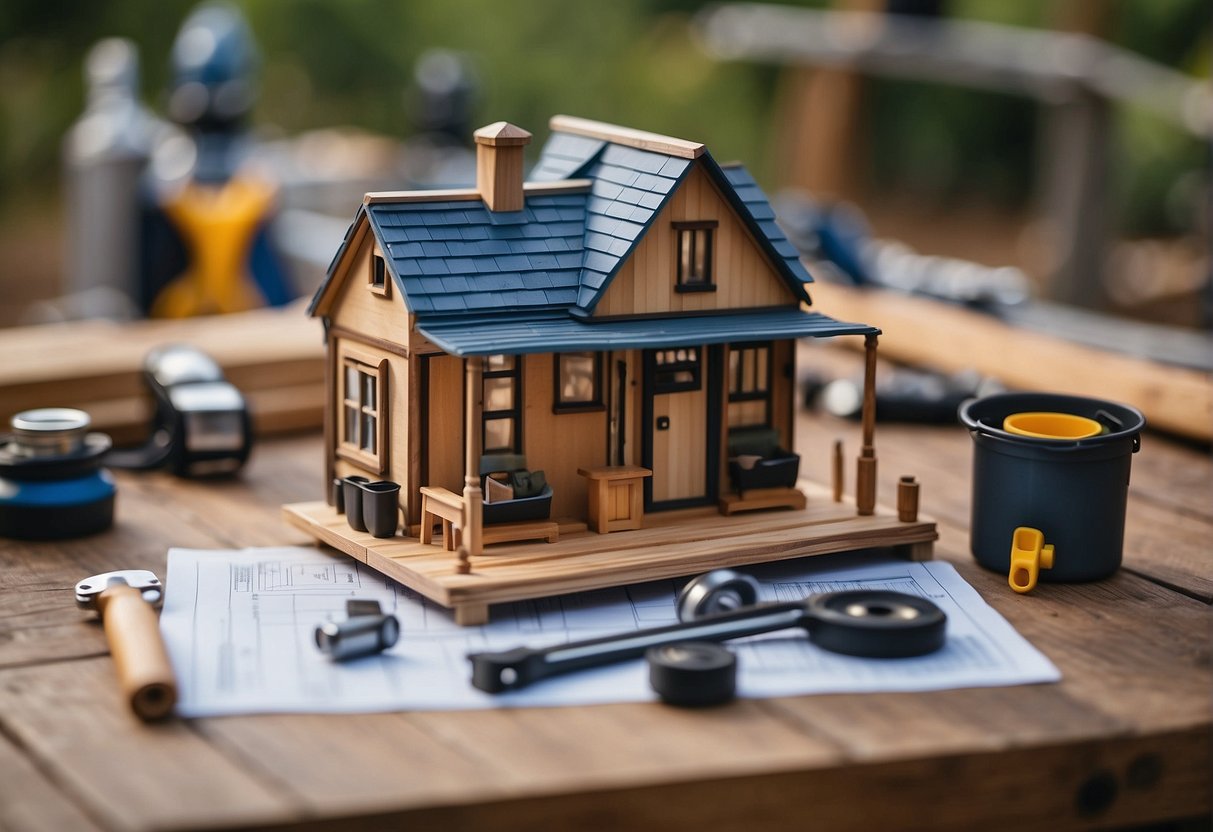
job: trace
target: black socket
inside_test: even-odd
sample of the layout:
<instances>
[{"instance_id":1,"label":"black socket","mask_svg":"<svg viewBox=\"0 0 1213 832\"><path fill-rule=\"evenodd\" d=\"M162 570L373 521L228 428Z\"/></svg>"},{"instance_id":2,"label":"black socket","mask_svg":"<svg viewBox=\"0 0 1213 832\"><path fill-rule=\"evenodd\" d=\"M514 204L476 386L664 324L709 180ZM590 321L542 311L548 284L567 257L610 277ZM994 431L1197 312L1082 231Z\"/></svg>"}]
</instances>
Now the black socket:
<instances>
[{"instance_id":1,"label":"black socket","mask_svg":"<svg viewBox=\"0 0 1213 832\"><path fill-rule=\"evenodd\" d=\"M651 686L666 704L684 707L700 707L720 704L733 700L736 690L737 661L733 653L718 644L703 642L684 642L651 648L645 653Z\"/></svg>"}]
</instances>

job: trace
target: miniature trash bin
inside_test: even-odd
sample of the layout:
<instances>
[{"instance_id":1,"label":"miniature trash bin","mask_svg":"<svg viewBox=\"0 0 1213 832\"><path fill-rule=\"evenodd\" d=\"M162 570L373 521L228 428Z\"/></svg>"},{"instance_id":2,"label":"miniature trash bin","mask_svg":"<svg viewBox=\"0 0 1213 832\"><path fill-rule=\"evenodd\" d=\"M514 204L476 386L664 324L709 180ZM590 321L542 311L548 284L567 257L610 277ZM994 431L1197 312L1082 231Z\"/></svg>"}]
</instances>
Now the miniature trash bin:
<instances>
[{"instance_id":1,"label":"miniature trash bin","mask_svg":"<svg viewBox=\"0 0 1213 832\"><path fill-rule=\"evenodd\" d=\"M389 481L359 482L359 487L361 491L363 519L368 531L376 538L389 538L395 536L398 527L400 484Z\"/></svg>"},{"instance_id":2,"label":"miniature trash bin","mask_svg":"<svg viewBox=\"0 0 1213 832\"><path fill-rule=\"evenodd\" d=\"M1038 553L1029 576L1018 568L1010 576L1011 587L1021 592L1031 589L1036 581L1075 582L1098 580L1112 575L1121 564L1131 457L1140 449L1140 434L1146 423L1142 414L1133 407L1097 399L1046 393L1006 393L966 402L958 414L974 440L972 479L971 551L981 566L1007 574L1011 570L1013 549L1017 564L1024 565L1031 552ZM1098 423L1098 432L1052 433L1026 435L1003 429L1008 417L1042 414L1074 416ZM1036 419L1041 424L1079 423L1071 419ZM1012 427L1025 421L1012 418Z\"/></svg>"}]
</instances>

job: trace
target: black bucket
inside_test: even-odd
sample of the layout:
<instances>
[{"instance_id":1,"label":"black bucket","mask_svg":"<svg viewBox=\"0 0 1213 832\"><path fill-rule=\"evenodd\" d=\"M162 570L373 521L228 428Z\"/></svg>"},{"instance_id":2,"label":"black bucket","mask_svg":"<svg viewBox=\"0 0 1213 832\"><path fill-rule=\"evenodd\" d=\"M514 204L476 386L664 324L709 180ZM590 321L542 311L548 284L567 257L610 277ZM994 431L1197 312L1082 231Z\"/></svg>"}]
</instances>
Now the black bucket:
<instances>
[{"instance_id":1,"label":"black bucket","mask_svg":"<svg viewBox=\"0 0 1213 832\"><path fill-rule=\"evenodd\" d=\"M1011 567L1012 545L1017 527L1039 530L1051 549L1052 566L1039 572L1040 581L1079 582L1102 579L1114 573L1121 564L1131 456L1140 449L1140 434L1146 423L1143 415L1133 407L1095 399L1046 393L1005 393L967 402L959 409L960 420L970 431L975 444L972 483L971 552L983 567L1007 574ZM1077 439L1043 438L1019 435L1002 429L1007 415L1034 412L1063 413L1098 421L1101 433ZM1012 589L1027 591L1012 578Z\"/></svg>"}]
</instances>

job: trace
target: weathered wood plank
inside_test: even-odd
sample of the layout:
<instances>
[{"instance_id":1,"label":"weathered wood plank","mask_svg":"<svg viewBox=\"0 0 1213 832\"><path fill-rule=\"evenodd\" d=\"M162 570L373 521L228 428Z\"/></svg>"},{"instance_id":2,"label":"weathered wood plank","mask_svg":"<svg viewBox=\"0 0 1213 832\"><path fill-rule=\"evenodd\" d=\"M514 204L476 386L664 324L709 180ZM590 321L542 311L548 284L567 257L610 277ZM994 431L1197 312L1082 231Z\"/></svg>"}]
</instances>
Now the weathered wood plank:
<instances>
[{"instance_id":1,"label":"weathered wood plank","mask_svg":"<svg viewBox=\"0 0 1213 832\"><path fill-rule=\"evenodd\" d=\"M102 321L78 321L67 324L0 330L0 353L7 358L0 370L0 420L5 426L12 413L35 407L70 406L88 409L97 428L113 433L119 441L132 441L146 434L149 398L140 374L145 356L152 348L171 343L191 343L208 353L223 367L229 380L249 397L258 431L275 433L320 426L323 391L323 342L320 322L306 317L300 303L278 309L262 309L240 314L171 321L147 321L119 324Z\"/></svg>"},{"instance_id":2,"label":"weathered wood plank","mask_svg":"<svg viewBox=\"0 0 1213 832\"><path fill-rule=\"evenodd\" d=\"M99 828L71 801L67 798L35 768L31 761L4 736L0 735L0 798L0 829L16 832L59 832L63 830L94 830Z\"/></svg>"},{"instance_id":3,"label":"weathered wood plank","mask_svg":"<svg viewBox=\"0 0 1213 832\"><path fill-rule=\"evenodd\" d=\"M888 502L899 474L915 473L923 484L923 511L941 518L939 551L1004 615L1063 669L1061 685L917 694L812 697L740 703L718 710L685 713L650 704L598 708L352 716L234 718L143 729L122 709L108 658L40 663L105 652L101 630L72 608L69 587L82 575L130 565L162 570L169 545L244 546L296 540L277 520L277 503L320 496L322 463L316 436L263 444L241 481L191 484L165 475L120 475L119 526L107 535L55 544L0 544L0 574L17 592L0 593L0 664L39 663L0 671L0 721L23 755L102 824L116 828L274 823L318 826L340 816L376 829L386 823L525 828L711 825L713 829L817 827L842 829L905 825L909 817L943 830L1002 825L1056 828L1141 823L1208 812L1210 658L1206 606L1134 575L1141 572L1200 598L1209 576L1205 515L1168 496L1167 468L1186 463L1177 479L1199 483L1211 466L1200 454L1167 442L1168 464L1142 465L1154 437L1135 461L1133 488L1163 495L1157 500L1131 498L1125 570L1109 581L1088 585L1044 585L1029 597L1008 592L1004 577L979 568L967 553L969 439L964 431L882 425L877 432L881 496ZM806 473L828 482L829 442L839 434L857 449L857 426L802 413L798 432ZM1111 776L1115 795L1107 807L1083 804L1081 794L1106 794L1104 775Z\"/></svg>"},{"instance_id":4,"label":"weathered wood plank","mask_svg":"<svg viewBox=\"0 0 1213 832\"><path fill-rule=\"evenodd\" d=\"M49 664L0 671L0 722L6 735L14 738L41 769L53 772L56 783L104 826L114 829L143 829L241 825L296 819L300 814L288 799L233 763L181 721L152 726L139 723L120 694L108 658Z\"/></svg>"},{"instance_id":5,"label":"weathered wood plank","mask_svg":"<svg viewBox=\"0 0 1213 832\"><path fill-rule=\"evenodd\" d=\"M841 757L831 743L798 733L785 721L750 701L714 711L690 712L653 706L619 705L601 707L342 717L338 725L332 717L267 717L201 721L198 729L234 757L263 770L263 775L293 793L307 812L326 817L392 810L403 813L437 805L470 803L581 790L643 785L708 774L718 777L835 764Z\"/></svg>"},{"instance_id":6,"label":"weathered wood plank","mask_svg":"<svg viewBox=\"0 0 1213 832\"><path fill-rule=\"evenodd\" d=\"M277 503L319 493L321 462L314 437L280 440L255 452L242 477L229 481L185 481L163 472L117 473L118 492L115 526L105 533L74 540L31 543L0 541L0 572L6 592L0 593L0 667L99 655L107 651L101 629L91 624L94 616L76 610L70 590L78 580L91 575L122 568L150 569L163 577L169 547L219 548L304 543L308 539L292 533L277 520Z\"/></svg>"},{"instance_id":7,"label":"weathered wood plank","mask_svg":"<svg viewBox=\"0 0 1213 832\"><path fill-rule=\"evenodd\" d=\"M426 720L393 714L356 714L337 717L330 715L271 715L200 720L194 723L195 729L225 754L290 796L305 814L318 817L353 815L476 799L479 794L502 796L509 793L511 781L479 763L475 756L432 735Z\"/></svg>"},{"instance_id":8,"label":"weathered wood plank","mask_svg":"<svg viewBox=\"0 0 1213 832\"><path fill-rule=\"evenodd\" d=\"M947 372L973 369L998 378L1008 386L1113 399L1138 407L1157 428L1207 442L1213 438L1213 378L1207 373L1113 353L1070 342L1060 337L1014 327L995 318L941 302L888 291L870 291L834 284L816 283L812 297L830 314L845 320L878 321L882 329L881 348L886 357Z\"/></svg>"}]
</instances>

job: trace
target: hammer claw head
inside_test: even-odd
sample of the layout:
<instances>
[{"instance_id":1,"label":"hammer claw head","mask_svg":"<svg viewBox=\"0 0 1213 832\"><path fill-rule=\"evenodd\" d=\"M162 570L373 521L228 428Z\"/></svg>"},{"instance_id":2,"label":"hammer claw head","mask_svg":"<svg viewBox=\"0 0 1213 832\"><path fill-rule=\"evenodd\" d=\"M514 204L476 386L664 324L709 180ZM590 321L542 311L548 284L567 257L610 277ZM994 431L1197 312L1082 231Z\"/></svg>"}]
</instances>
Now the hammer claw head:
<instances>
[{"instance_id":1,"label":"hammer claw head","mask_svg":"<svg viewBox=\"0 0 1213 832\"><path fill-rule=\"evenodd\" d=\"M117 584L125 584L140 591L145 601L153 605L158 605L162 599L163 591L159 580L154 573L148 570L118 570L89 577L78 582L75 587L75 597L78 608L96 611L98 597L111 586Z\"/></svg>"}]
</instances>

